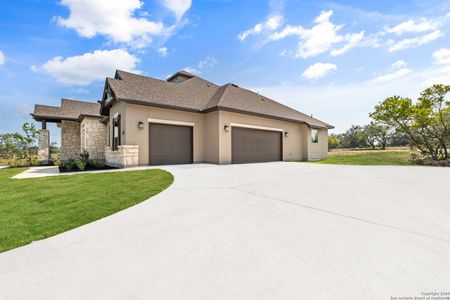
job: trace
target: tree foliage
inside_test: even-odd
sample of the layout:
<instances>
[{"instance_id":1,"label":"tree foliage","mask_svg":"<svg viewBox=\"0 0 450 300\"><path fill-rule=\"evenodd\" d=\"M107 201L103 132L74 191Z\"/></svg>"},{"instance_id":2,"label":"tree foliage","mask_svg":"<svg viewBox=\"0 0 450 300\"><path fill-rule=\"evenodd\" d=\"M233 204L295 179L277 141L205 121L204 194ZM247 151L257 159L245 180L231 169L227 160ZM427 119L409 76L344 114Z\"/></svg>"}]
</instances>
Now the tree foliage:
<instances>
[{"instance_id":1,"label":"tree foliage","mask_svg":"<svg viewBox=\"0 0 450 300\"><path fill-rule=\"evenodd\" d=\"M335 134L330 134L328 137L328 148L330 149L328 150L337 148L340 144L340 142L339 137Z\"/></svg>"},{"instance_id":2,"label":"tree foliage","mask_svg":"<svg viewBox=\"0 0 450 300\"><path fill-rule=\"evenodd\" d=\"M450 145L450 102L446 100L446 96L450 90L450 85L434 85L433 87L425 89L421 94L415 104L411 99L398 96L389 97L375 107L375 111L370 115L373 119L388 126L407 137L410 143L417 147L424 156L429 157L434 160L445 160L449 158L448 149Z\"/></svg>"},{"instance_id":3,"label":"tree foliage","mask_svg":"<svg viewBox=\"0 0 450 300\"><path fill-rule=\"evenodd\" d=\"M23 133L10 133L0 134L0 158L6 159L10 159L12 158L24 160L31 161L32 157L37 154L37 150L36 143L39 135L39 131L36 128L34 124L24 123L22 128Z\"/></svg>"}]
</instances>

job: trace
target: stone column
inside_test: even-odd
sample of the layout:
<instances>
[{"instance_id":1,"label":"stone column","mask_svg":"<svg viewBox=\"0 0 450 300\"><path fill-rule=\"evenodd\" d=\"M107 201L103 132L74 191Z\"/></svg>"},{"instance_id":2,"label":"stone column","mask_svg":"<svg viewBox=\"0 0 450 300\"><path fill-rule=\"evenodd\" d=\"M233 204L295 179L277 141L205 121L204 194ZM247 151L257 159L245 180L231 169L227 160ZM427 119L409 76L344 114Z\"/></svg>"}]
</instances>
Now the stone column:
<instances>
[{"instance_id":1,"label":"stone column","mask_svg":"<svg viewBox=\"0 0 450 300\"><path fill-rule=\"evenodd\" d=\"M48 163L50 158L49 151L50 140L49 139L49 130L45 129L41 129L39 132L38 151L38 161L42 163L47 164Z\"/></svg>"}]
</instances>

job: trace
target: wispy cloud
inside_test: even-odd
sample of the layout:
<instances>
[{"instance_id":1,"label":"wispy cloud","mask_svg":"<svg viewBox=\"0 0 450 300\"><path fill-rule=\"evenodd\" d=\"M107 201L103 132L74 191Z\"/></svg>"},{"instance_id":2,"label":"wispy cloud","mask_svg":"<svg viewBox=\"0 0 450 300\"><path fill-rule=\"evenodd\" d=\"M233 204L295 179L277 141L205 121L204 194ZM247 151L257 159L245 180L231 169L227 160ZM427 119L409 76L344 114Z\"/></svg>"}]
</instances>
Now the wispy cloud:
<instances>
[{"instance_id":1,"label":"wispy cloud","mask_svg":"<svg viewBox=\"0 0 450 300\"><path fill-rule=\"evenodd\" d=\"M158 49L157 52L163 57L167 57L168 53L168 48L166 47L162 47Z\"/></svg>"},{"instance_id":2,"label":"wispy cloud","mask_svg":"<svg viewBox=\"0 0 450 300\"><path fill-rule=\"evenodd\" d=\"M204 71L213 69L214 67L218 62L218 60L213 56L208 56L204 59L203 59L197 63L194 67L185 67L184 70L191 73L196 74L200 74Z\"/></svg>"},{"instance_id":3,"label":"wispy cloud","mask_svg":"<svg viewBox=\"0 0 450 300\"><path fill-rule=\"evenodd\" d=\"M0 51L0 65L3 65L5 62L5 57L2 51Z\"/></svg>"},{"instance_id":4,"label":"wispy cloud","mask_svg":"<svg viewBox=\"0 0 450 300\"><path fill-rule=\"evenodd\" d=\"M431 20L429 20L425 18L420 18L418 21L411 19L396 25L390 28L388 26L385 30L389 33L393 33L397 35L401 35L405 33L420 33L425 32L432 31L436 30L439 26L439 22Z\"/></svg>"},{"instance_id":5,"label":"wispy cloud","mask_svg":"<svg viewBox=\"0 0 450 300\"><path fill-rule=\"evenodd\" d=\"M388 42L389 48L388 47L389 52L393 52L409 48L416 47L432 42L441 37L444 35L440 30L436 30L432 32L427 34L412 38L408 38L397 41L391 40Z\"/></svg>"}]
</instances>

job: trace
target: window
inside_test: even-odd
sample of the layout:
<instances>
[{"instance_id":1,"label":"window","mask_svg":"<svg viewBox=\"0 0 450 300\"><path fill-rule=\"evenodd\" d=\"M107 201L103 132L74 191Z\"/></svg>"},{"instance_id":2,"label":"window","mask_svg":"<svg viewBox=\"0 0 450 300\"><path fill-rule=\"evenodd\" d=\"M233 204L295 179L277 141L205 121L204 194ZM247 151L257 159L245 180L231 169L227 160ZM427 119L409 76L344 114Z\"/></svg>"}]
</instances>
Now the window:
<instances>
[{"instance_id":1,"label":"window","mask_svg":"<svg viewBox=\"0 0 450 300\"><path fill-rule=\"evenodd\" d=\"M121 119L119 114L116 119L115 117L113 120L113 145L112 149L113 151L117 150L119 145L121 145Z\"/></svg>"},{"instance_id":2,"label":"window","mask_svg":"<svg viewBox=\"0 0 450 300\"><path fill-rule=\"evenodd\" d=\"M111 147L111 127L108 121L108 125L107 128L108 128L107 132L108 130L107 135L107 146L110 147Z\"/></svg>"},{"instance_id":3,"label":"window","mask_svg":"<svg viewBox=\"0 0 450 300\"><path fill-rule=\"evenodd\" d=\"M311 129L311 142L314 143L318 143L319 141L318 130L316 129Z\"/></svg>"}]
</instances>

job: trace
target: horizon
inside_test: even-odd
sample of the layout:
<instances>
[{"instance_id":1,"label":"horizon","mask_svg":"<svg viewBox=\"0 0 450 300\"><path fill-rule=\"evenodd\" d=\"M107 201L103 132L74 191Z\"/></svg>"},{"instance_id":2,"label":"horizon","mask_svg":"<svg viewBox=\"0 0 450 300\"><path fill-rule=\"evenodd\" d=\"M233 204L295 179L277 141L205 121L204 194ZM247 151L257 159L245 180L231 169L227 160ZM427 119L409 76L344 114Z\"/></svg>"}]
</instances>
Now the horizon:
<instances>
[{"instance_id":1,"label":"horizon","mask_svg":"<svg viewBox=\"0 0 450 300\"><path fill-rule=\"evenodd\" d=\"M34 104L58 105L61 97L93 102L100 99L105 78L113 76L115 68L164 80L171 74L184 70L220 85L230 82L259 93L336 127L330 133L342 133L353 124L363 125L369 122L369 114L377 103L390 96L397 95L416 99L420 91L435 83L450 84L450 49L447 28L450 21L450 1L405 1L399 4L386 1L362 4L356 1L280 1L234 1L230 0L204 1L110 1L108 7L100 1L63 0L65 1L41 3L36 1L5 1L0 9L0 79L0 133L20 131L23 122L32 122L39 126L30 115ZM53 124L50 128L52 141L59 141L59 131ZM225 23L216 20L235 20Z\"/></svg>"}]
</instances>

